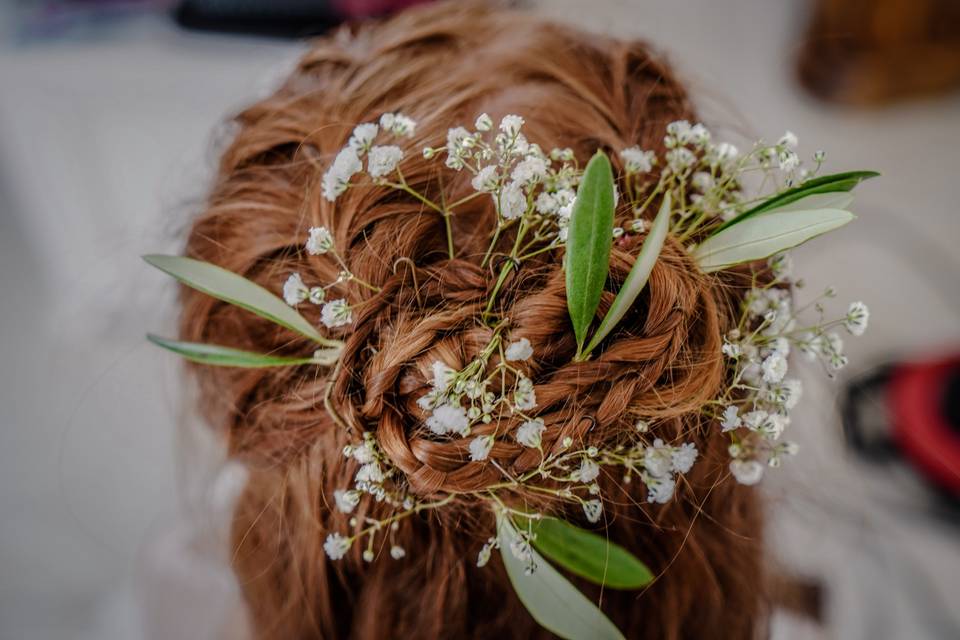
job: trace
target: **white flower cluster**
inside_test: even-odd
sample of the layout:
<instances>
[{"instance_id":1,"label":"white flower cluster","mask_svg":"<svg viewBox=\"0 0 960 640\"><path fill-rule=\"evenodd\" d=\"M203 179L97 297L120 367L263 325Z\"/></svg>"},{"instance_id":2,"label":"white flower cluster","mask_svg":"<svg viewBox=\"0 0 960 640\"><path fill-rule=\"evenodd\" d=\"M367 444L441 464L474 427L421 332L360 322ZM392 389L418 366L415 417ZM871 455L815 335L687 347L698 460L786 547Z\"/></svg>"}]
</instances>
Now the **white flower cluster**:
<instances>
[{"instance_id":1,"label":"white flower cluster","mask_svg":"<svg viewBox=\"0 0 960 640\"><path fill-rule=\"evenodd\" d=\"M394 172L403 157L403 150L395 145L373 145L382 133L396 137L412 137L415 131L416 122L403 114L387 113L381 116L379 123L363 123L356 126L346 146L340 150L331 165L322 177L322 190L324 198L333 202L350 187L353 176L363 171L363 156L367 157L367 174L375 180L382 180Z\"/></svg>"},{"instance_id":2,"label":"white flower cluster","mask_svg":"<svg viewBox=\"0 0 960 640\"><path fill-rule=\"evenodd\" d=\"M327 300L327 290L335 285L355 279L349 272L343 271L336 281L323 286L307 286L299 273L292 273L283 284L283 297L287 304L294 307L306 301L316 305L321 305L321 322L330 329L347 325L353 322L352 310L348 302L344 299ZM307 254L314 255L332 254L342 263L336 252L332 235L326 227L310 227L305 247Z\"/></svg>"},{"instance_id":3,"label":"white flower cluster","mask_svg":"<svg viewBox=\"0 0 960 640\"><path fill-rule=\"evenodd\" d=\"M499 217L499 227L505 227L518 220L524 220L531 228L537 225L536 242L563 242L566 237L566 231L576 195L580 172L576 167L572 150L559 147L546 153L536 144L529 142L522 132L523 118L516 115L507 115L500 121L498 129L494 132L492 119L485 113L476 119L473 132L461 126L449 129L446 147L424 149L424 156L430 158L441 152L446 154L446 165L457 171L467 171L473 174L472 186L477 192L490 194Z\"/></svg>"},{"instance_id":4,"label":"white flower cluster","mask_svg":"<svg viewBox=\"0 0 960 640\"><path fill-rule=\"evenodd\" d=\"M664 144L668 151L659 159L655 152L634 146L620 151L626 175L624 183L630 200L634 205L635 223L642 226L634 231L644 231L642 216L656 196L669 192L679 213L670 231L684 240L696 231L706 232L712 226L730 219L740 211L744 202L742 179L744 175L755 173L762 175L767 184L779 188L791 186L811 176L811 171L803 167L796 150L798 142L796 135L788 131L773 146L760 141L745 155L729 142L714 142L712 134L703 124L677 120L667 126ZM814 155L815 170L823 161L822 151ZM657 176L653 173L656 166L664 167Z\"/></svg>"},{"instance_id":5,"label":"white flower cluster","mask_svg":"<svg viewBox=\"0 0 960 640\"><path fill-rule=\"evenodd\" d=\"M521 415L534 408L536 400L532 382L523 371L510 363L529 360L533 353L529 340L523 337L504 346L499 333L495 333L490 342L478 356L459 372L440 361L432 362L431 390L418 399L418 404L427 414L425 426L436 435L456 434L462 437L469 435L472 426L479 422L490 423L495 416ZM493 438L482 436L473 440L470 445L471 457L474 461L486 459L493 444ZM531 418L520 430L519 441L533 447L539 446L539 434L526 425L537 423ZM495 367L488 367L491 356L498 352L502 353Z\"/></svg>"},{"instance_id":6,"label":"white flower cluster","mask_svg":"<svg viewBox=\"0 0 960 640\"><path fill-rule=\"evenodd\" d=\"M802 388L800 380L787 378L789 356L793 346L813 360L819 359L830 373L847 365L841 337L834 329L842 326L852 335L862 335L867 326L869 311L862 302L852 302L844 318L826 322L822 300L836 295L831 288L809 306L799 309L793 308L793 290L786 279L789 275L789 256L779 255L769 259L768 267L775 280L767 286L754 288L745 296L739 326L725 337L722 351L729 363L728 387L720 400L723 410L717 417L723 431L731 434L731 472L742 484L754 484L760 481L766 466L778 467L783 456L797 453L797 444L780 440L790 421L790 412L800 399ZM800 326L800 313L812 305L819 316L816 322L808 326Z\"/></svg>"}]
</instances>

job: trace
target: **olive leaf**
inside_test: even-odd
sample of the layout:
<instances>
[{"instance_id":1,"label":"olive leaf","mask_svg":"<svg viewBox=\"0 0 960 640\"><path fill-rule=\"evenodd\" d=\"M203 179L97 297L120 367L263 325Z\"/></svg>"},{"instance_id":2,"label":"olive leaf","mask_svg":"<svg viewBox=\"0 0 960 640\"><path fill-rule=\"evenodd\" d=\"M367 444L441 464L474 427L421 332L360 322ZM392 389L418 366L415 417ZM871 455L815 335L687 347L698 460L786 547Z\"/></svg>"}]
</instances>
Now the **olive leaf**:
<instances>
[{"instance_id":1,"label":"olive leaf","mask_svg":"<svg viewBox=\"0 0 960 640\"><path fill-rule=\"evenodd\" d=\"M817 194L841 192L849 192L862 181L881 175L874 171L851 171L812 178L797 186L787 190L751 208L719 226L715 231L714 235L758 214L774 210L811 195ZM821 208L816 206L810 206L807 210Z\"/></svg>"},{"instance_id":2,"label":"olive leaf","mask_svg":"<svg viewBox=\"0 0 960 640\"><path fill-rule=\"evenodd\" d=\"M579 356L585 341L588 329L596 313L608 273L614 221L614 180L609 158L599 150L590 160L581 179L571 215L566 246L566 266L565 281L568 311L572 322L577 343Z\"/></svg>"},{"instance_id":3,"label":"olive leaf","mask_svg":"<svg viewBox=\"0 0 960 640\"><path fill-rule=\"evenodd\" d=\"M520 542L519 534L508 517L500 513L497 518L498 540L504 565L517 596L537 623L558 636L567 640L624 640L624 636L602 611L589 600L555 569L534 549L528 549L536 569L530 574L525 573L529 564L516 558L510 548Z\"/></svg>"},{"instance_id":4,"label":"olive leaf","mask_svg":"<svg viewBox=\"0 0 960 640\"><path fill-rule=\"evenodd\" d=\"M556 518L544 518L530 521L535 536L534 545L537 550L563 568L592 582L615 589L638 589L648 584L654 578L648 567L627 550L599 535Z\"/></svg>"},{"instance_id":5,"label":"olive leaf","mask_svg":"<svg viewBox=\"0 0 960 640\"><path fill-rule=\"evenodd\" d=\"M603 320L580 357L584 360L589 354L609 333L623 317L636 300L646 284L663 247L669 227L671 203L669 192L664 198L659 211L644 242L631 270Z\"/></svg>"},{"instance_id":6,"label":"olive leaf","mask_svg":"<svg viewBox=\"0 0 960 640\"><path fill-rule=\"evenodd\" d=\"M342 346L339 341L324 338L315 327L295 310L274 294L245 278L215 265L185 257L162 255L147 255L142 258L149 264L172 276L183 284L216 298L245 309L277 324L301 334L322 345L333 347Z\"/></svg>"},{"instance_id":7,"label":"olive leaf","mask_svg":"<svg viewBox=\"0 0 960 640\"><path fill-rule=\"evenodd\" d=\"M248 368L258 368L280 366L293 366L307 364L331 364L335 361L338 350L330 348L329 353L316 354L312 357L295 357L261 354L223 346L171 340L147 333L148 340L161 347L178 354L191 361L209 365Z\"/></svg>"},{"instance_id":8,"label":"olive leaf","mask_svg":"<svg viewBox=\"0 0 960 640\"><path fill-rule=\"evenodd\" d=\"M694 249L692 255L704 272L716 271L733 265L765 258L803 243L810 239L849 223L855 216L850 212L837 209L815 209L817 210L777 211L757 215L710 237Z\"/></svg>"}]
</instances>

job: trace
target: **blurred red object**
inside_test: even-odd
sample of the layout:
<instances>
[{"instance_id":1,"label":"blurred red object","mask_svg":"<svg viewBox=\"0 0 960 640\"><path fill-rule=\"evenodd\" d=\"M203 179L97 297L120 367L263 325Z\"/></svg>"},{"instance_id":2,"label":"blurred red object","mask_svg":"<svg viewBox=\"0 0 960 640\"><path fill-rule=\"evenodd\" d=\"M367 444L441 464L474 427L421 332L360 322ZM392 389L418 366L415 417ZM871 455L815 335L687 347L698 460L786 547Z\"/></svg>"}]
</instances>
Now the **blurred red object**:
<instances>
[{"instance_id":1,"label":"blurred red object","mask_svg":"<svg viewBox=\"0 0 960 640\"><path fill-rule=\"evenodd\" d=\"M960 354L932 361L897 365L891 372L887 392L893 426L892 437L903 453L925 477L955 496L960 496Z\"/></svg>"}]
</instances>

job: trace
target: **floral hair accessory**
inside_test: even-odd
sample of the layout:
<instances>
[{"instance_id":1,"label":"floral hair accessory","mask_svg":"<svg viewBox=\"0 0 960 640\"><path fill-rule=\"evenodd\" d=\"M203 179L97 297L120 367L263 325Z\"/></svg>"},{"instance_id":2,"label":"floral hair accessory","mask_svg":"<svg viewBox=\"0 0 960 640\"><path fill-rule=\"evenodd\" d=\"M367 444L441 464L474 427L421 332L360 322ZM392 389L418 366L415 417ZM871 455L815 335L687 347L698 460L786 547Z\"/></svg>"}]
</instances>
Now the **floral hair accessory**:
<instances>
[{"instance_id":1,"label":"floral hair accessory","mask_svg":"<svg viewBox=\"0 0 960 640\"><path fill-rule=\"evenodd\" d=\"M525 139L522 117L508 114L496 125L486 113L477 117L472 130L462 126L450 128L444 145L422 148L422 158L439 161L449 171L468 174L473 192L457 201L436 201L407 184L402 169L406 153L400 143L416 134L416 122L401 113L387 113L377 123L359 124L320 179L323 198L334 203L350 189L371 185L390 188L417 201L444 220L448 257L457 256L450 218L469 200L488 198L496 219L480 264L495 273L495 285L477 320L490 328L490 339L474 359L457 369L437 359L429 368L428 390L416 402L424 414L422 429L438 441L460 440L470 464L491 466L501 475L497 483L477 490L421 497L381 449L374 432L365 431L342 451L357 466L351 484L334 491L332 505L339 513L354 514L365 497L388 505L392 514L383 519L354 516L349 531L330 531L323 548L334 562L363 544L362 559L374 561L376 540L390 539L390 557L401 562L407 553L392 537L398 522L412 515L444 507L467 493L488 507L498 532L479 548L476 564L483 567L498 549L517 594L539 623L564 638L622 638L620 631L553 566L614 589L640 589L654 578L646 566L624 548L598 534L529 507L519 508L509 496L524 488L577 507L586 523L600 523L605 516L600 474L644 483L649 504L667 504L699 456L693 442L667 442L651 434L657 426L641 419L616 445L597 446L567 437L548 447L533 380L538 354L527 337L510 334L508 319L498 314L495 302L509 275L536 256L553 251L563 256L570 330L577 343L573 361L589 361L641 295L669 237L684 247L693 263L704 275L735 269L753 282L738 301L736 324L725 336L717 357L726 362L723 388L701 411L712 427L729 436L729 472L736 481L751 486L798 449L783 437L801 393L800 381L788 377L788 357L794 349L820 364L829 375L846 365L840 330L857 337L866 329L870 312L862 302L853 302L842 317L828 319L825 302L836 295L831 288L799 308L793 300L802 283L791 275L789 249L850 222L851 189L877 173L862 171L817 176L825 156L818 151L809 170L801 163L796 136L788 131L774 144L759 142L744 154L727 142L715 142L706 126L677 120L666 127L663 154L635 147L619 150L623 174L616 178L608 155L599 150L583 169L570 149L545 150ZM378 294L378 285L357 279L328 227L310 227L302 246L307 254L331 261L340 272L333 283L306 282L299 273L285 274L275 293L216 266L181 257L148 255L145 260L191 287L259 315L311 340L317 346L310 356L259 354L222 346L180 342L149 335L152 341L199 363L232 367L337 366L345 342L330 336L345 333L358 320L342 286L349 281ZM595 321L609 274L612 245L634 238L640 243L631 269L599 323ZM505 446L527 449L541 461L531 470L516 476L497 462ZM304 305L317 305L326 336L296 310ZM500 239L513 237L504 261L493 259ZM763 191L748 196L746 182L757 175Z\"/></svg>"}]
</instances>

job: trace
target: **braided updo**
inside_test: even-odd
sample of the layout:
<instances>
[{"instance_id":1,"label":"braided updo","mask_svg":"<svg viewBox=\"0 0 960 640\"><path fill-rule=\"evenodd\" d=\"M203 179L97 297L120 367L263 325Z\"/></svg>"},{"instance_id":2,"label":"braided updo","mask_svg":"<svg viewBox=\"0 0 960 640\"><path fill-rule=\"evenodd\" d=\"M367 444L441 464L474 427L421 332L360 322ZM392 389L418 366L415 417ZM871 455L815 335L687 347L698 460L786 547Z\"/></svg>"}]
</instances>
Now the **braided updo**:
<instances>
[{"instance_id":1,"label":"braided updo","mask_svg":"<svg viewBox=\"0 0 960 640\"><path fill-rule=\"evenodd\" d=\"M540 453L499 437L486 461L471 462L466 439L438 439L426 429L417 400L428 391L433 361L462 368L489 342L491 329L478 321L495 285L499 256L480 266L496 217L489 198L474 199L451 218L456 258L448 257L444 218L403 193L379 186L352 188L333 203L321 198L320 177L357 122L375 121L383 112L405 112L420 122L414 137L405 142L404 178L416 191L458 199L472 193L467 177L418 158L420 149L442 143L448 127L473 120L479 112L524 114L526 137L544 147L570 147L582 164L598 149L614 152L633 145L660 150L666 123L693 116L686 94L669 69L642 45L589 35L520 13L451 4L410 11L383 23L346 27L315 44L277 93L241 112L206 209L193 223L185 254L214 263L274 290L294 271L318 281L334 281L342 267L328 256L307 256L300 243L310 226L327 226L351 272L380 291L347 282L337 286L355 309L352 326L332 330L346 345L336 368L310 366L253 370L197 368L206 418L223 433L232 456L248 464L252 477L238 504L233 527L235 566L258 636L273 638L549 638L517 602L501 564L475 567L477 550L494 525L468 496L453 501L447 508L404 520L393 534L408 552L404 559L363 562L358 548L333 565L321 548L327 531L345 530L350 517L332 508L334 489L347 485L357 466L340 452L369 432L415 493L425 497L480 490L503 478L497 466L518 473L537 467ZM617 443L640 420L649 422L657 438L695 442L702 458L668 505L647 505L643 485L602 474L606 535L643 559L659 577L644 593L606 590L576 582L630 638L752 638L763 625L760 508L753 492L725 478L725 440L698 412L716 394L725 372L720 357L721 336L730 323L731 284L701 275L680 245L669 239L642 296L590 361L572 362L576 346L567 311L561 251L544 252L504 281L494 308L511 340L528 339L536 356L528 373L534 385L546 452L568 437L596 445ZM184 289L181 338L260 351L310 354L309 342L249 313ZM633 262L635 236L614 242L608 287L598 311L603 315ZM382 505L366 498L353 515L379 517ZM475 426L474 434L509 433L516 423ZM565 510L542 495L527 497L546 512ZM303 309L309 320L319 324L317 310ZM582 512L563 516L581 522Z\"/></svg>"}]
</instances>

